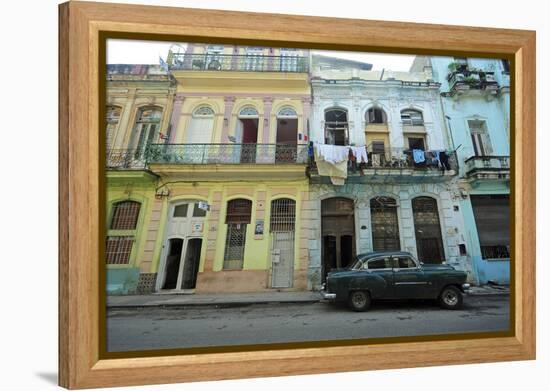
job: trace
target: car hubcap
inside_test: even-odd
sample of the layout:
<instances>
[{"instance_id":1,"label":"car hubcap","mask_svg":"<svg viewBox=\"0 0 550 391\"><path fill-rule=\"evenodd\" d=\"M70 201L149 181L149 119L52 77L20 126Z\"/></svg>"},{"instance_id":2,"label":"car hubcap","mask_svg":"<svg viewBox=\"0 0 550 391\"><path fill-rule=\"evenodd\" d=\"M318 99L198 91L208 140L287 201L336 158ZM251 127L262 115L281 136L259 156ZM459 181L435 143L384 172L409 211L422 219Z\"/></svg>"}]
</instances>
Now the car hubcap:
<instances>
[{"instance_id":1,"label":"car hubcap","mask_svg":"<svg viewBox=\"0 0 550 391\"><path fill-rule=\"evenodd\" d=\"M457 304L458 300L458 296L457 296L456 292L452 291L446 291L443 296L443 299L446 304L449 305L453 306Z\"/></svg>"},{"instance_id":2,"label":"car hubcap","mask_svg":"<svg viewBox=\"0 0 550 391\"><path fill-rule=\"evenodd\" d=\"M363 307L365 304L366 300L363 294L359 293L355 293L353 296L352 300L355 307Z\"/></svg>"}]
</instances>

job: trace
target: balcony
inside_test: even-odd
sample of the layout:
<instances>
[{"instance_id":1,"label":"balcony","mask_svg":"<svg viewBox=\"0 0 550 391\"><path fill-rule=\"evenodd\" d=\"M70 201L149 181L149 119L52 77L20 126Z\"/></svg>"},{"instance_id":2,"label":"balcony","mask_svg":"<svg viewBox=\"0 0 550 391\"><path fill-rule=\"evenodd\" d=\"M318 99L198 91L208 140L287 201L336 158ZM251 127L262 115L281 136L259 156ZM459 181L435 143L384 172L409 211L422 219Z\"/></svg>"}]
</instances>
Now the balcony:
<instances>
[{"instance_id":1,"label":"balcony","mask_svg":"<svg viewBox=\"0 0 550 391\"><path fill-rule=\"evenodd\" d=\"M214 54L175 54L170 65L170 70L205 71L229 71L252 72L280 72L303 73L308 73L309 69L309 63L308 58L300 56L277 56L255 55L236 55Z\"/></svg>"},{"instance_id":2,"label":"balcony","mask_svg":"<svg viewBox=\"0 0 550 391\"><path fill-rule=\"evenodd\" d=\"M458 160L455 151L447 155L448 159L442 164L434 157L425 157L425 162L415 163L411 150L402 148L386 148L383 150L367 150L369 161L365 163L358 164L352 161L348 161L348 176L345 183L428 183L443 182L449 180L458 174ZM321 184L330 183L330 179L327 177L319 176L314 161L310 161L310 177L311 183Z\"/></svg>"},{"instance_id":3,"label":"balcony","mask_svg":"<svg viewBox=\"0 0 550 391\"><path fill-rule=\"evenodd\" d=\"M509 156L473 156L465 160L465 175L467 179L475 185L480 183L480 181L509 181L510 177L510 160Z\"/></svg>"},{"instance_id":4,"label":"balcony","mask_svg":"<svg viewBox=\"0 0 550 391\"><path fill-rule=\"evenodd\" d=\"M106 165L107 169L112 170L143 170L147 168L146 162L144 156L135 149L109 149L107 152L106 160Z\"/></svg>"},{"instance_id":5,"label":"balcony","mask_svg":"<svg viewBox=\"0 0 550 391\"><path fill-rule=\"evenodd\" d=\"M305 171L308 159L307 145L289 144L151 144L145 154L146 165L151 172L166 177L179 178L183 177L187 180L225 181L230 180L295 180L306 179Z\"/></svg>"},{"instance_id":6,"label":"balcony","mask_svg":"<svg viewBox=\"0 0 550 391\"><path fill-rule=\"evenodd\" d=\"M449 72L447 79L449 83L449 94L452 96L457 96L471 90L482 92L490 96L498 94L500 87L494 76L494 72L488 72L480 70L471 70L466 67L463 67Z\"/></svg>"},{"instance_id":7,"label":"balcony","mask_svg":"<svg viewBox=\"0 0 550 391\"><path fill-rule=\"evenodd\" d=\"M217 164L229 165L234 164L258 164L262 165L281 164L307 164L307 145L287 144L253 144L153 144L148 148L146 161L150 164L189 164L194 165Z\"/></svg>"}]
</instances>

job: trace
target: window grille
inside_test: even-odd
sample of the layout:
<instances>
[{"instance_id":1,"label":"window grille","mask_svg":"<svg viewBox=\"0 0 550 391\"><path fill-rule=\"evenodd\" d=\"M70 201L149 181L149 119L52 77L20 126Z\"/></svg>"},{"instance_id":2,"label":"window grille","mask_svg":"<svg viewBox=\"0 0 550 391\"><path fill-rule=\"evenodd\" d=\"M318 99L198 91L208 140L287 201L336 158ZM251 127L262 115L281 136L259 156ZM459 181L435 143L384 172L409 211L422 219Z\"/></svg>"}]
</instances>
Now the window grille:
<instances>
[{"instance_id":1,"label":"window grille","mask_svg":"<svg viewBox=\"0 0 550 391\"><path fill-rule=\"evenodd\" d=\"M134 236L108 236L106 243L106 264L128 264L134 241Z\"/></svg>"},{"instance_id":2,"label":"window grille","mask_svg":"<svg viewBox=\"0 0 550 391\"><path fill-rule=\"evenodd\" d=\"M396 251L400 250L400 243L397 210L397 204L394 198L381 196L371 199L370 203L373 246L373 251Z\"/></svg>"},{"instance_id":3,"label":"window grille","mask_svg":"<svg viewBox=\"0 0 550 391\"><path fill-rule=\"evenodd\" d=\"M227 233L224 257L224 269L230 270L241 269L243 268L245 244L246 240L246 229L251 220L251 215L252 201L244 199L236 199L228 202L226 215Z\"/></svg>"},{"instance_id":4,"label":"window grille","mask_svg":"<svg viewBox=\"0 0 550 391\"><path fill-rule=\"evenodd\" d=\"M290 199L278 199L272 201L271 204L270 231L273 232L280 231L295 231L295 201Z\"/></svg>"},{"instance_id":5,"label":"window grille","mask_svg":"<svg viewBox=\"0 0 550 391\"><path fill-rule=\"evenodd\" d=\"M226 223L242 223L247 224L251 222L251 215L252 201L244 199L236 199L228 202L227 212L226 217Z\"/></svg>"},{"instance_id":6,"label":"window grille","mask_svg":"<svg viewBox=\"0 0 550 391\"><path fill-rule=\"evenodd\" d=\"M136 229L141 204L139 202L131 201L123 201L116 203L113 207L112 219L111 222L110 229L115 230L132 230Z\"/></svg>"}]
</instances>

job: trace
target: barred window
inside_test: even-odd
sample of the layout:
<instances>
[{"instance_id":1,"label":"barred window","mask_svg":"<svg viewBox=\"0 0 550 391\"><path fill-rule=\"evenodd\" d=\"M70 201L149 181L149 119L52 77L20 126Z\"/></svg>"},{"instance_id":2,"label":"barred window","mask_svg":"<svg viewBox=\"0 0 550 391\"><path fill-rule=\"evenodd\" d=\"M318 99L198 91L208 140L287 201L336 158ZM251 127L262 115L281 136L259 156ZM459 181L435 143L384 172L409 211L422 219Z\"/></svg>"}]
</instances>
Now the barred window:
<instances>
[{"instance_id":1,"label":"barred window","mask_svg":"<svg viewBox=\"0 0 550 391\"><path fill-rule=\"evenodd\" d=\"M132 230L136 229L140 208L141 204L139 202L131 201L122 201L114 204L110 229L117 230Z\"/></svg>"},{"instance_id":2,"label":"barred window","mask_svg":"<svg viewBox=\"0 0 550 391\"><path fill-rule=\"evenodd\" d=\"M249 224L251 221L251 217L252 201L244 199L236 199L228 202L226 218L226 223L240 223Z\"/></svg>"},{"instance_id":3,"label":"barred window","mask_svg":"<svg viewBox=\"0 0 550 391\"><path fill-rule=\"evenodd\" d=\"M224 261L223 269L227 270L239 270L243 268L247 226L251 221L251 217L252 201L244 199L236 199L228 202L226 216L227 234L225 246Z\"/></svg>"},{"instance_id":4,"label":"barred window","mask_svg":"<svg viewBox=\"0 0 550 391\"><path fill-rule=\"evenodd\" d=\"M106 243L106 260L107 264L128 264L134 241L134 236L108 236Z\"/></svg>"},{"instance_id":5,"label":"barred window","mask_svg":"<svg viewBox=\"0 0 550 391\"><path fill-rule=\"evenodd\" d=\"M295 227L295 201L291 199L279 199L271 201L271 206L270 229L271 232L294 231Z\"/></svg>"}]
</instances>

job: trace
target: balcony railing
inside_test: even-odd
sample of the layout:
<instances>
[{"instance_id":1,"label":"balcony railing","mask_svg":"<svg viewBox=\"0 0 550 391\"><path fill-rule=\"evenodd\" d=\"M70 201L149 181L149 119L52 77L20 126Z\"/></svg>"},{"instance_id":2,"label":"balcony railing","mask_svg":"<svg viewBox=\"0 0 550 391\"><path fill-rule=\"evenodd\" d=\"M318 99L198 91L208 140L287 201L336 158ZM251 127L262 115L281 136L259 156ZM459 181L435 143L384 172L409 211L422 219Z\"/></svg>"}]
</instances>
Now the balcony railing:
<instances>
[{"instance_id":1,"label":"balcony railing","mask_svg":"<svg viewBox=\"0 0 550 391\"><path fill-rule=\"evenodd\" d=\"M465 160L465 172L466 176L475 179L509 179L510 175L510 160L509 156L473 156Z\"/></svg>"},{"instance_id":2,"label":"balcony railing","mask_svg":"<svg viewBox=\"0 0 550 391\"><path fill-rule=\"evenodd\" d=\"M497 92L499 88L499 84L495 78L494 72L488 72L477 70L468 70L468 68L463 68L465 69L452 71L448 75L449 85L451 92L455 92L467 90L482 90L493 93Z\"/></svg>"},{"instance_id":3,"label":"balcony railing","mask_svg":"<svg viewBox=\"0 0 550 391\"><path fill-rule=\"evenodd\" d=\"M256 144L153 144L149 146L146 155L146 160L148 164L196 164L200 165L211 164L307 164L308 158L307 145L289 144Z\"/></svg>"},{"instance_id":4,"label":"balcony railing","mask_svg":"<svg viewBox=\"0 0 550 391\"><path fill-rule=\"evenodd\" d=\"M283 72L306 73L309 71L309 63L308 58L300 56L277 56L255 55L236 55L214 54L175 54L169 67L173 70L227 71L264 72Z\"/></svg>"},{"instance_id":5,"label":"balcony railing","mask_svg":"<svg viewBox=\"0 0 550 391\"><path fill-rule=\"evenodd\" d=\"M106 164L108 169L137 169L137 170L146 168L146 163L144 155L135 149L109 149L107 152L107 160Z\"/></svg>"},{"instance_id":6,"label":"balcony railing","mask_svg":"<svg viewBox=\"0 0 550 391\"><path fill-rule=\"evenodd\" d=\"M423 155L423 160L417 156L416 162L411 149L397 148L391 148L377 149L367 148L368 163L359 163L352 161L348 161L348 181L353 182L355 176L362 178L369 178L376 177L382 181L393 180L400 182L415 181L419 179L432 178L441 178L454 176L458 174L458 159L455 151L441 154L435 151L429 151ZM312 160L310 169L312 174L316 175L316 166Z\"/></svg>"}]
</instances>

